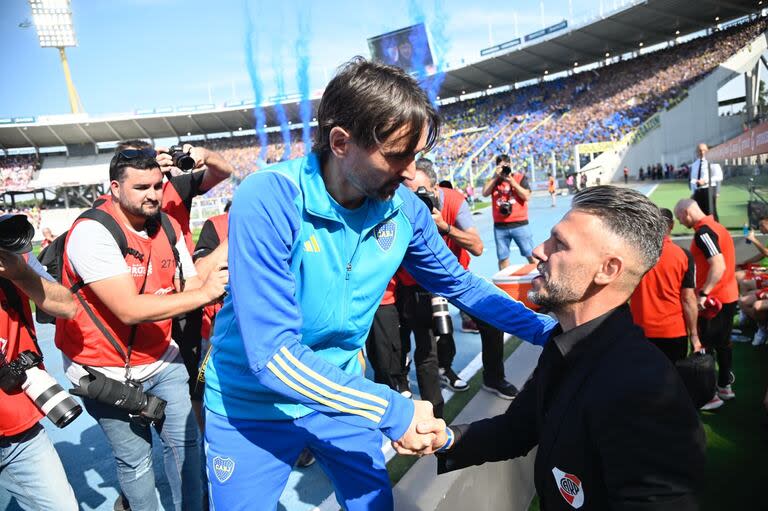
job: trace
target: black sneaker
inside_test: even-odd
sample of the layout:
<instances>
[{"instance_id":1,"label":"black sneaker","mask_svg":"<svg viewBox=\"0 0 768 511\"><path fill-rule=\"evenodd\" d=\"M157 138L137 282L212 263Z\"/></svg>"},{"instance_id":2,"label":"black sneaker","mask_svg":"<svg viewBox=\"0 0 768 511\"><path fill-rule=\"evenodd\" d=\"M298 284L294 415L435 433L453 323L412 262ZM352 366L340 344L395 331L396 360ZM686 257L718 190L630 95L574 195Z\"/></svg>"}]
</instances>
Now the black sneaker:
<instances>
[{"instance_id":1,"label":"black sneaker","mask_svg":"<svg viewBox=\"0 0 768 511\"><path fill-rule=\"evenodd\" d=\"M445 385L455 392L461 392L465 391L469 389L469 384L463 380L450 368L444 369L440 368L439 371L441 384Z\"/></svg>"},{"instance_id":2,"label":"black sneaker","mask_svg":"<svg viewBox=\"0 0 768 511\"><path fill-rule=\"evenodd\" d=\"M129 511L131 509L126 497L121 492L115 502L113 507L113 511Z\"/></svg>"},{"instance_id":3,"label":"black sneaker","mask_svg":"<svg viewBox=\"0 0 768 511\"><path fill-rule=\"evenodd\" d=\"M493 384L484 383L483 388L488 391L494 393L500 397L507 400L511 400L515 398L518 393L518 389L512 384L503 378L499 383Z\"/></svg>"},{"instance_id":4,"label":"black sneaker","mask_svg":"<svg viewBox=\"0 0 768 511\"><path fill-rule=\"evenodd\" d=\"M300 468L305 468L310 466L315 463L316 459L312 452L306 447L301 453L295 465Z\"/></svg>"}]
</instances>

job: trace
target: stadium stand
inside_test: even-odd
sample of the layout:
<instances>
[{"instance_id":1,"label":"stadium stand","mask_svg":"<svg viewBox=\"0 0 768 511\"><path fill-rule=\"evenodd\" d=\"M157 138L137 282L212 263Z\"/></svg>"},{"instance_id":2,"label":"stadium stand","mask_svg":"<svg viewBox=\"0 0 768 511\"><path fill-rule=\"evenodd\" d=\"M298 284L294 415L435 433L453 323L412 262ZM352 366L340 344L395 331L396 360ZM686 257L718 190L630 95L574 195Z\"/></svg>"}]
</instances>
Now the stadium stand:
<instances>
[{"instance_id":1,"label":"stadium stand","mask_svg":"<svg viewBox=\"0 0 768 511\"><path fill-rule=\"evenodd\" d=\"M29 189L29 183L32 178L34 173L39 167L39 160L37 156L33 154L20 155L0 157L0 194L9 191L23 191Z\"/></svg>"},{"instance_id":2,"label":"stadium stand","mask_svg":"<svg viewBox=\"0 0 768 511\"><path fill-rule=\"evenodd\" d=\"M578 143L618 140L660 110L673 106L684 96L689 88L766 29L766 20L756 19L677 45L577 74L507 92L450 105L443 109L450 141L437 152L437 162L440 167L460 170L453 177L460 181L468 176L462 167L470 155L478 171L474 175L481 181L490 170L486 164L496 153L509 151L518 166L528 168L530 161L535 168L548 169L553 153L559 170L573 168L572 147Z\"/></svg>"}]
</instances>

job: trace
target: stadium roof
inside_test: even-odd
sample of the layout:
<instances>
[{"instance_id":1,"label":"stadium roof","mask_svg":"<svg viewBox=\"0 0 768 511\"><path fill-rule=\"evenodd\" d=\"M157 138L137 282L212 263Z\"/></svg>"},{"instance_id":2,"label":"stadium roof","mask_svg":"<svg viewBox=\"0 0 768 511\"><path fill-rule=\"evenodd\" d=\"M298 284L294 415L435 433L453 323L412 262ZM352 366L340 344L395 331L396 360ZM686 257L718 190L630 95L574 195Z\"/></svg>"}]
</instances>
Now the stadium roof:
<instances>
[{"instance_id":1,"label":"stadium roof","mask_svg":"<svg viewBox=\"0 0 768 511\"><path fill-rule=\"evenodd\" d=\"M758 11L762 2L754 0L635 0L629 4L596 20L570 27L563 23L521 38L519 42L491 53L477 61L447 72L438 92L441 98L455 97L541 77L547 72L553 74L574 68L574 62L583 65L604 59L606 53L615 56L647 47L673 39L677 34L684 35L715 26ZM253 129L253 101L221 107L208 105L165 111L155 110L103 117L65 115L30 118L0 119L0 148L7 149L103 143L132 138L169 138ZM283 104L287 118L294 124L301 123L298 99ZM279 125L275 106L265 106L266 123L269 127ZM318 92L312 99L313 112L318 100Z\"/></svg>"}]
</instances>

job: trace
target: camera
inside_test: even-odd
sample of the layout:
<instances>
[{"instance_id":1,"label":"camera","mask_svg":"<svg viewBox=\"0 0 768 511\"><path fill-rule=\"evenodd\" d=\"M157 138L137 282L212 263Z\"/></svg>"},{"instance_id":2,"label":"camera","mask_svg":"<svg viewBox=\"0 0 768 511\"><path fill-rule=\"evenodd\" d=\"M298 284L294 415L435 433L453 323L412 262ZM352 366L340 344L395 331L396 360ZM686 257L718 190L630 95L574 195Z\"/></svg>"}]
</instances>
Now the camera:
<instances>
[{"instance_id":1,"label":"camera","mask_svg":"<svg viewBox=\"0 0 768 511\"><path fill-rule=\"evenodd\" d=\"M433 332L435 336L439 336L448 335L453 333L453 326L448 307L449 303L444 297L434 295L431 300L433 327Z\"/></svg>"},{"instance_id":2,"label":"camera","mask_svg":"<svg viewBox=\"0 0 768 511\"><path fill-rule=\"evenodd\" d=\"M438 198L433 192L429 191L424 187L420 186L415 193L425 204L430 212L437 208L438 204Z\"/></svg>"},{"instance_id":3,"label":"camera","mask_svg":"<svg viewBox=\"0 0 768 511\"><path fill-rule=\"evenodd\" d=\"M144 392L140 383L134 380L129 379L123 382L109 378L103 374L87 366L82 367L88 374L80 378L78 386L70 391L74 395L85 397L126 410L132 417L145 424L161 421L164 417L166 401L156 396Z\"/></svg>"},{"instance_id":4,"label":"camera","mask_svg":"<svg viewBox=\"0 0 768 511\"><path fill-rule=\"evenodd\" d=\"M0 216L0 249L19 254L31 251L31 241L34 235L34 228L27 218L25 214L5 214Z\"/></svg>"},{"instance_id":5,"label":"camera","mask_svg":"<svg viewBox=\"0 0 768 511\"><path fill-rule=\"evenodd\" d=\"M57 427L62 428L68 425L82 413L82 407L45 371L38 366L43 362L43 357L29 349L20 353L17 358L9 363L4 356L0 356L0 386L8 395L23 390L35 404Z\"/></svg>"},{"instance_id":6,"label":"camera","mask_svg":"<svg viewBox=\"0 0 768 511\"><path fill-rule=\"evenodd\" d=\"M501 168L500 172L501 176L506 177L510 176L512 172L511 166L507 165L502 165Z\"/></svg>"},{"instance_id":7,"label":"camera","mask_svg":"<svg viewBox=\"0 0 768 511\"><path fill-rule=\"evenodd\" d=\"M500 215L504 216L508 216L511 214L512 208L512 203L508 201L502 200L498 202L498 210Z\"/></svg>"},{"instance_id":8,"label":"camera","mask_svg":"<svg viewBox=\"0 0 768 511\"><path fill-rule=\"evenodd\" d=\"M174 166L185 172L191 171L195 166L195 160L191 156L189 152L183 152L183 146L179 145L174 145L169 148L168 153L171 155Z\"/></svg>"}]
</instances>

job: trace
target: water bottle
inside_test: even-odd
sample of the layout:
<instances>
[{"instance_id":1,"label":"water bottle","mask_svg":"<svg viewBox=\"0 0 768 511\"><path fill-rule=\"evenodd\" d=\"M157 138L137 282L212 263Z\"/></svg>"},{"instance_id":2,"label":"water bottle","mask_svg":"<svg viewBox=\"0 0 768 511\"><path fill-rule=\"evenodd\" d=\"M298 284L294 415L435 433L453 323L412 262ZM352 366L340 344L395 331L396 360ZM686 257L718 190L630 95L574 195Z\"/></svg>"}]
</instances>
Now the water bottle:
<instances>
[{"instance_id":1,"label":"water bottle","mask_svg":"<svg viewBox=\"0 0 768 511\"><path fill-rule=\"evenodd\" d=\"M745 223L743 227L743 234L745 239L745 243L749 244L752 242L746 237L749 235L750 231L749 224L747 223Z\"/></svg>"}]
</instances>

